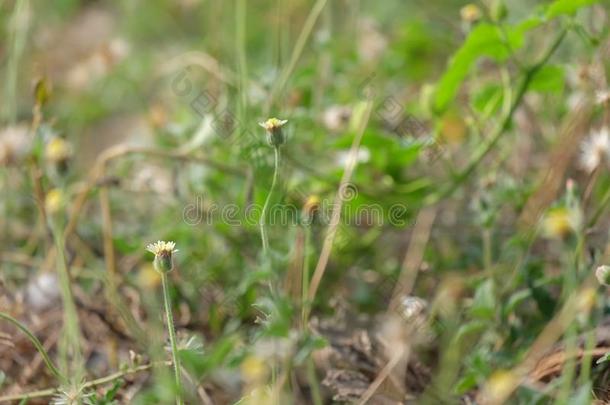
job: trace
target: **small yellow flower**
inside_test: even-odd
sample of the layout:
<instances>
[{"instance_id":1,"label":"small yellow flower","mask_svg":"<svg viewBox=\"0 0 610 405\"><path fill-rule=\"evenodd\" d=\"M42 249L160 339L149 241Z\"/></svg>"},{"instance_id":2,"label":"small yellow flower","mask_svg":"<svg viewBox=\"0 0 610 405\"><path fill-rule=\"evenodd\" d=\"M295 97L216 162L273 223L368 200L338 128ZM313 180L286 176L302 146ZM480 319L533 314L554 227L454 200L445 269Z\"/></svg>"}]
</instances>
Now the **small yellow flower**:
<instances>
[{"instance_id":1,"label":"small yellow flower","mask_svg":"<svg viewBox=\"0 0 610 405\"><path fill-rule=\"evenodd\" d=\"M481 11L477 5L471 3L466 5L460 9L460 15L462 20L468 23L472 23L478 21L482 15Z\"/></svg>"},{"instance_id":2,"label":"small yellow flower","mask_svg":"<svg viewBox=\"0 0 610 405\"><path fill-rule=\"evenodd\" d=\"M52 215L60 211L63 207L65 203L65 197L63 193L60 189L55 188L55 189L50 190L47 194L45 198L45 209L48 214Z\"/></svg>"},{"instance_id":3,"label":"small yellow flower","mask_svg":"<svg viewBox=\"0 0 610 405\"><path fill-rule=\"evenodd\" d=\"M155 254L155 258L153 264L155 269L159 272L170 272L173 268L173 264L172 257L174 253L179 252L175 247L175 243L171 241L158 241L155 243L149 244L146 249L151 253Z\"/></svg>"},{"instance_id":4,"label":"small yellow flower","mask_svg":"<svg viewBox=\"0 0 610 405\"><path fill-rule=\"evenodd\" d=\"M312 221L314 216L319 212L321 200L320 200L319 196L315 195L310 195L306 200L304 204L302 209L303 219L308 222Z\"/></svg>"},{"instance_id":5,"label":"small yellow flower","mask_svg":"<svg viewBox=\"0 0 610 405\"><path fill-rule=\"evenodd\" d=\"M265 129L267 134L267 142L271 145L269 146L277 147L283 144L285 140L283 133L282 128L287 122L287 120L283 120L276 118L270 118L264 122L260 122L259 125Z\"/></svg>"},{"instance_id":6,"label":"small yellow flower","mask_svg":"<svg viewBox=\"0 0 610 405\"><path fill-rule=\"evenodd\" d=\"M260 383L265 380L267 374L267 370L266 365L263 359L258 356L250 355L244 359L240 367L242 375L244 379L247 383L253 384Z\"/></svg>"},{"instance_id":7,"label":"small yellow flower","mask_svg":"<svg viewBox=\"0 0 610 405\"><path fill-rule=\"evenodd\" d=\"M480 395L481 402L493 404L494 403L501 403L506 400L506 399L517 386L519 381L517 376L513 373L509 371L501 370L493 373L490 377L487 383L483 388Z\"/></svg>"},{"instance_id":8,"label":"small yellow flower","mask_svg":"<svg viewBox=\"0 0 610 405\"><path fill-rule=\"evenodd\" d=\"M543 229L545 236L550 238L561 239L565 238L573 232L577 230L580 225L580 221L578 213L565 207L557 207L548 211L543 221Z\"/></svg>"},{"instance_id":9,"label":"small yellow flower","mask_svg":"<svg viewBox=\"0 0 610 405\"><path fill-rule=\"evenodd\" d=\"M66 160L72 156L73 149L71 144L67 141L60 137L54 137L46 144L45 151L45 157L50 161L55 163L62 162Z\"/></svg>"}]
</instances>

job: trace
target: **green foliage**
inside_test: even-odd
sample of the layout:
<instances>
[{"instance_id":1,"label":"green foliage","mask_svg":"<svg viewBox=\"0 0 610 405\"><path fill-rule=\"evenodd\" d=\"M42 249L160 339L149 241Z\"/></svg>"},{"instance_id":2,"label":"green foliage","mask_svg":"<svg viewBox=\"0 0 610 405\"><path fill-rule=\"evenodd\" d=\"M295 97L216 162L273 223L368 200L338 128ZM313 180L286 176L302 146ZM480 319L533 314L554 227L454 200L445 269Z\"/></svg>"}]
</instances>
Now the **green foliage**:
<instances>
[{"instance_id":1,"label":"green foliage","mask_svg":"<svg viewBox=\"0 0 610 405\"><path fill-rule=\"evenodd\" d=\"M54 4L20 0L0 3L0 18L3 89L0 104L14 108L16 118L0 122L0 248L2 301L25 323L67 318L64 303L38 310L30 301L39 276L60 267L66 300L74 293L82 338L109 343L97 350L108 357L92 403L118 404L129 389L133 404L172 403L179 391L169 363L160 284L143 247L159 239L175 241L178 248L169 277L167 312L176 319L177 341L171 340L183 369L185 401L199 404L190 381L210 395L213 403L265 403L264 394L279 394L277 403L316 402L318 388L330 369L363 369L369 385L387 363L385 346L409 345L411 360L423 365L424 397L442 403L473 401L500 372L521 371L534 342L552 325L552 348L572 345L604 321L607 299L604 290L565 325L556 322L570 298L591 282L595 267L605 259L610 177L604 165L591 172L581 167L586 132L607 126L608 106L599 102L610 75L610 66L599 45L608 42L608 4L593 0L483 1L461 10L464 2L434 0L427 2L221 1L95 2L64 0ZM560 398L567 403L590 403L604 380L609 354L591 360L591 368L578 359L573 375L513 386L504 403L545 404ZM60 323L26 333L51 369L25 379L17 365L35 359L18 344L18 357L1 359L12 366L0 373L2 388L34 380L23 392L61 385L50 378L57 364L70 363L70 350L41 349L64 325ZM408 316L397 330L385 327L396 290L428 301L421 329L411 330ZM275 186L270 194L277 162L258 123L272 116L287 120ZM19 123L32 144L23 158L4 164L18 148L5 148L5 131ZM54 188L65 196L53 246L44 197ZM59 163L49 157L48 145L57 135L71 144L73 155ZM31 6L25 38L15 36L13 9ZM129 351L139 369L106 367ZM261 207L267 200L269 209L260 238ZM332 386L320 390L326 404L336 392ZM398 381L391 372L376 394ZM93 370L88 368L84 381L94 386ZM17 52L20 38L27 44L23 56ZM332 224L332 213L340 214L339 224Z\"/></svg>"}]
</instances>

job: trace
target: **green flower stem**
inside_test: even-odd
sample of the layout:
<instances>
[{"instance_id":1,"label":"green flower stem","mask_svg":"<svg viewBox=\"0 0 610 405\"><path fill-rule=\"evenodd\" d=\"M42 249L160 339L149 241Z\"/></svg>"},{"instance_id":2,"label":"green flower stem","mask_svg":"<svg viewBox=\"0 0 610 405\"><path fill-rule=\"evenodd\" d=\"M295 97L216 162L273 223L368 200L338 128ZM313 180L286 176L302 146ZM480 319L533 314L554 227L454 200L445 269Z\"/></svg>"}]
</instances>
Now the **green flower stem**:
<instances>
[{"instance_id":1,"label":"green flower stem","mask_svg":"<svg viewBox=\"0 0 610 405\"><path fill-rule=\"evenodd\" d=\"M25 334L29 339L41 355L47 367L52 374L64 383L65 378L59 370L53 363L45 349L42 344L38 339L27 327L17 320L11 316L5 313L0 312L0 318L5 320L11 323Z\"/></svg>"},{"instance_id":2,"label":"green flower stem","mask_svg":"<svg viewBox=\"0 0 610 405\"><path fill-rule=\"evenodd\" d=\"M304 256L304 262L302 272L302 285L301 308L301 318L302 326L304 329L307 327L309 311L309 295L310 273L310 267L311 233L311 225L307 223L304 227L305 236L304 234L305 241Z\"/></svg>"},{"instance_id":3,"label":"green flower stem","mask_svg":"<svg viewBox=\"0 0 610 405\"><path fill-rule=\"evenodd\" d=\"M269 245L268 238L265 226L266 218L269 204L272 196L276 187L277 182L279 175L280 153L279 146L274 146L274 173L272 182L271 187L268 194L263 207L260 219L260 230L262 242L263 254L266 255L268 251Z\"/></svg>"},{"instance_id":4,"label":"green flower stem","mask_svg":"<svg viewBox=\"0 0 610 405\"><path fill-rule=\"evenodd\" d=\"M177 345L177 342L170 300L168 281L166 272L160 272L161 276L163 292L164 303L166 315L166 319L171 348L175 382L178 393L176 400L176 404L180 405L184 404L182 397L182 388L180 372L180 363Z\"/></svg>"}]
</instances>

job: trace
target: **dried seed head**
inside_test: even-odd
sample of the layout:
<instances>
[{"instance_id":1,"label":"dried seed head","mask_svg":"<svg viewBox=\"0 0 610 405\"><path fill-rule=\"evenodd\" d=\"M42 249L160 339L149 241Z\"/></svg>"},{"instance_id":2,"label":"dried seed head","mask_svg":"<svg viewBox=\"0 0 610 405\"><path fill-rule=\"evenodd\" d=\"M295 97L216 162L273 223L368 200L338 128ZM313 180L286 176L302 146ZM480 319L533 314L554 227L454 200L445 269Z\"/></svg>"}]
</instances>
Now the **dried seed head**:
<instances>
[{"instance_id":1,"label":"dried seed head","mask_svg":"<svg viewBox=\"0 0 610 405\"><path fill-rule=\"evenodd\" d=\"M277 147L285 143L285 138L283 133L282 128L287 122L287 120L281 120L277 118L270 118L264 122L260 122L259 125L265 129L267 134L267 141L270 146Z\"/></svg>"},{"instance_id":2,"label":"dried seed head","mask_svg":"<svg viewBox=\"0 0 610 405\"><path fill-rule=\"evenodd\" d=\"M610 266L606 265L602 265L597 268L595 272L596 277L599 283L604 286L610 286Z\"/></svg>"},{"instance_id":3,"label":"dried seed head","mask_svg":"<svg viewBox=\"0 0 610 405\"><path fill-rule=\"evenodd\" d=\"M174 253L179 252L175 247L175 243L171 241L168 242L164 241L160 241L148 245L146 249L155 255L153 263L155 270L162 273L167 273L173 269L173 262L172 258Z\"/></svg>"},{"instance_id":4,"label":"dried seed head","mask_svg":"<svg viewBox=\"0 0 610 405\"><path fill-rule=\"evenodd\" d=\"M30 152L32 147L32 139L28 134L28 129L26 125L19 125L0 129L0 166L16 165L22 162Z\"/></svg>"},{"instance_id":5,"label":"dried seed head","mask_svg":"<svg viewBox=\"0 0 610 405\"><path fill-rule=\"evenodd\" d=\"M610 160L610 133L607 127L599 130L592 132L590 136L582 143L581 147L580 164L583 169L590 173L591 173L606 161Z\"/></svg>"},{"instance_id":6,"label":"dried seed head","mask_svg":"<svg viewBox=\"0 0 610 405\"><path fill-rule=\"evenodd\" d=\"M610 89L606 89L604 90L600 90L596 91L595 96L595 100L596 104L604 105L605 104L610 103Z\"/></svg>"},{"instance_id":7,"label":"dried seed head","mask_svg":"<svg viewBox=\"0 0 610 405\"><path fill-rule=\"evenodd\" d=\"M73 383L68 386L61 388L53 397L50 403L53 405L70 405L89 404L93 404L93 398L94 393L89 391L85 391L84 384Z\"/></svg>"}]
</instances>

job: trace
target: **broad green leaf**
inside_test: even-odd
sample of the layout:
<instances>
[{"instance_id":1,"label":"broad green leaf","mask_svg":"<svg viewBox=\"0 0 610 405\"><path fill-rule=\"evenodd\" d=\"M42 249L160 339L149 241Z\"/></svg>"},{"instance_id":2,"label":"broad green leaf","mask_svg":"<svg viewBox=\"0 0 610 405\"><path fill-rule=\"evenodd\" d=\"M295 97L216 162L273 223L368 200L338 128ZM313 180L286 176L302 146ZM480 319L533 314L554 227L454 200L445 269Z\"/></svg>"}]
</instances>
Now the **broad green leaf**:
<instances>
[{"instance_id":1,"label":"broad green leaf","mask_svg":"<svg viewBox=\"0 0 610 405\"><path fill-rule=\"evenodd\" d=\"M531 81L529 87L532 90L543 92L559 92L563 90L564 82L564 70L561 66L553 65L546 65L541 68L534 76Z\"/></svg>"},{"instance_id":2,"label":"broad green leaf","mask_svg":"<svg viewBox=\"0 0 610 405\"><path fill-rule=\"evenodd\" d=\"M462 82L469 72L473 64L481 57L486 56L498 61L506 60L512 53L523 46L525 33L539 25L541 21L537 18L531 18L513 26L506 26L502 29L491 24L483 23L476 26L471 32L460 49L454 55L450 61L448 68L437 85L435 97L435 107L437 111L443 111L456 95Z\"/></svg>"},{"instance_id":3,"label":"broad green leaf","mask_svg":"<svg viewBox=\"0 0 610 405\"><path fill-rule=\"evenodd\" d=\"M587 7L599 2L599 0L557 0L548 6L545 16L548 20L556 17L560 15L568 15L573 14L581 8Z\"/></svg>"}]
</instances>

